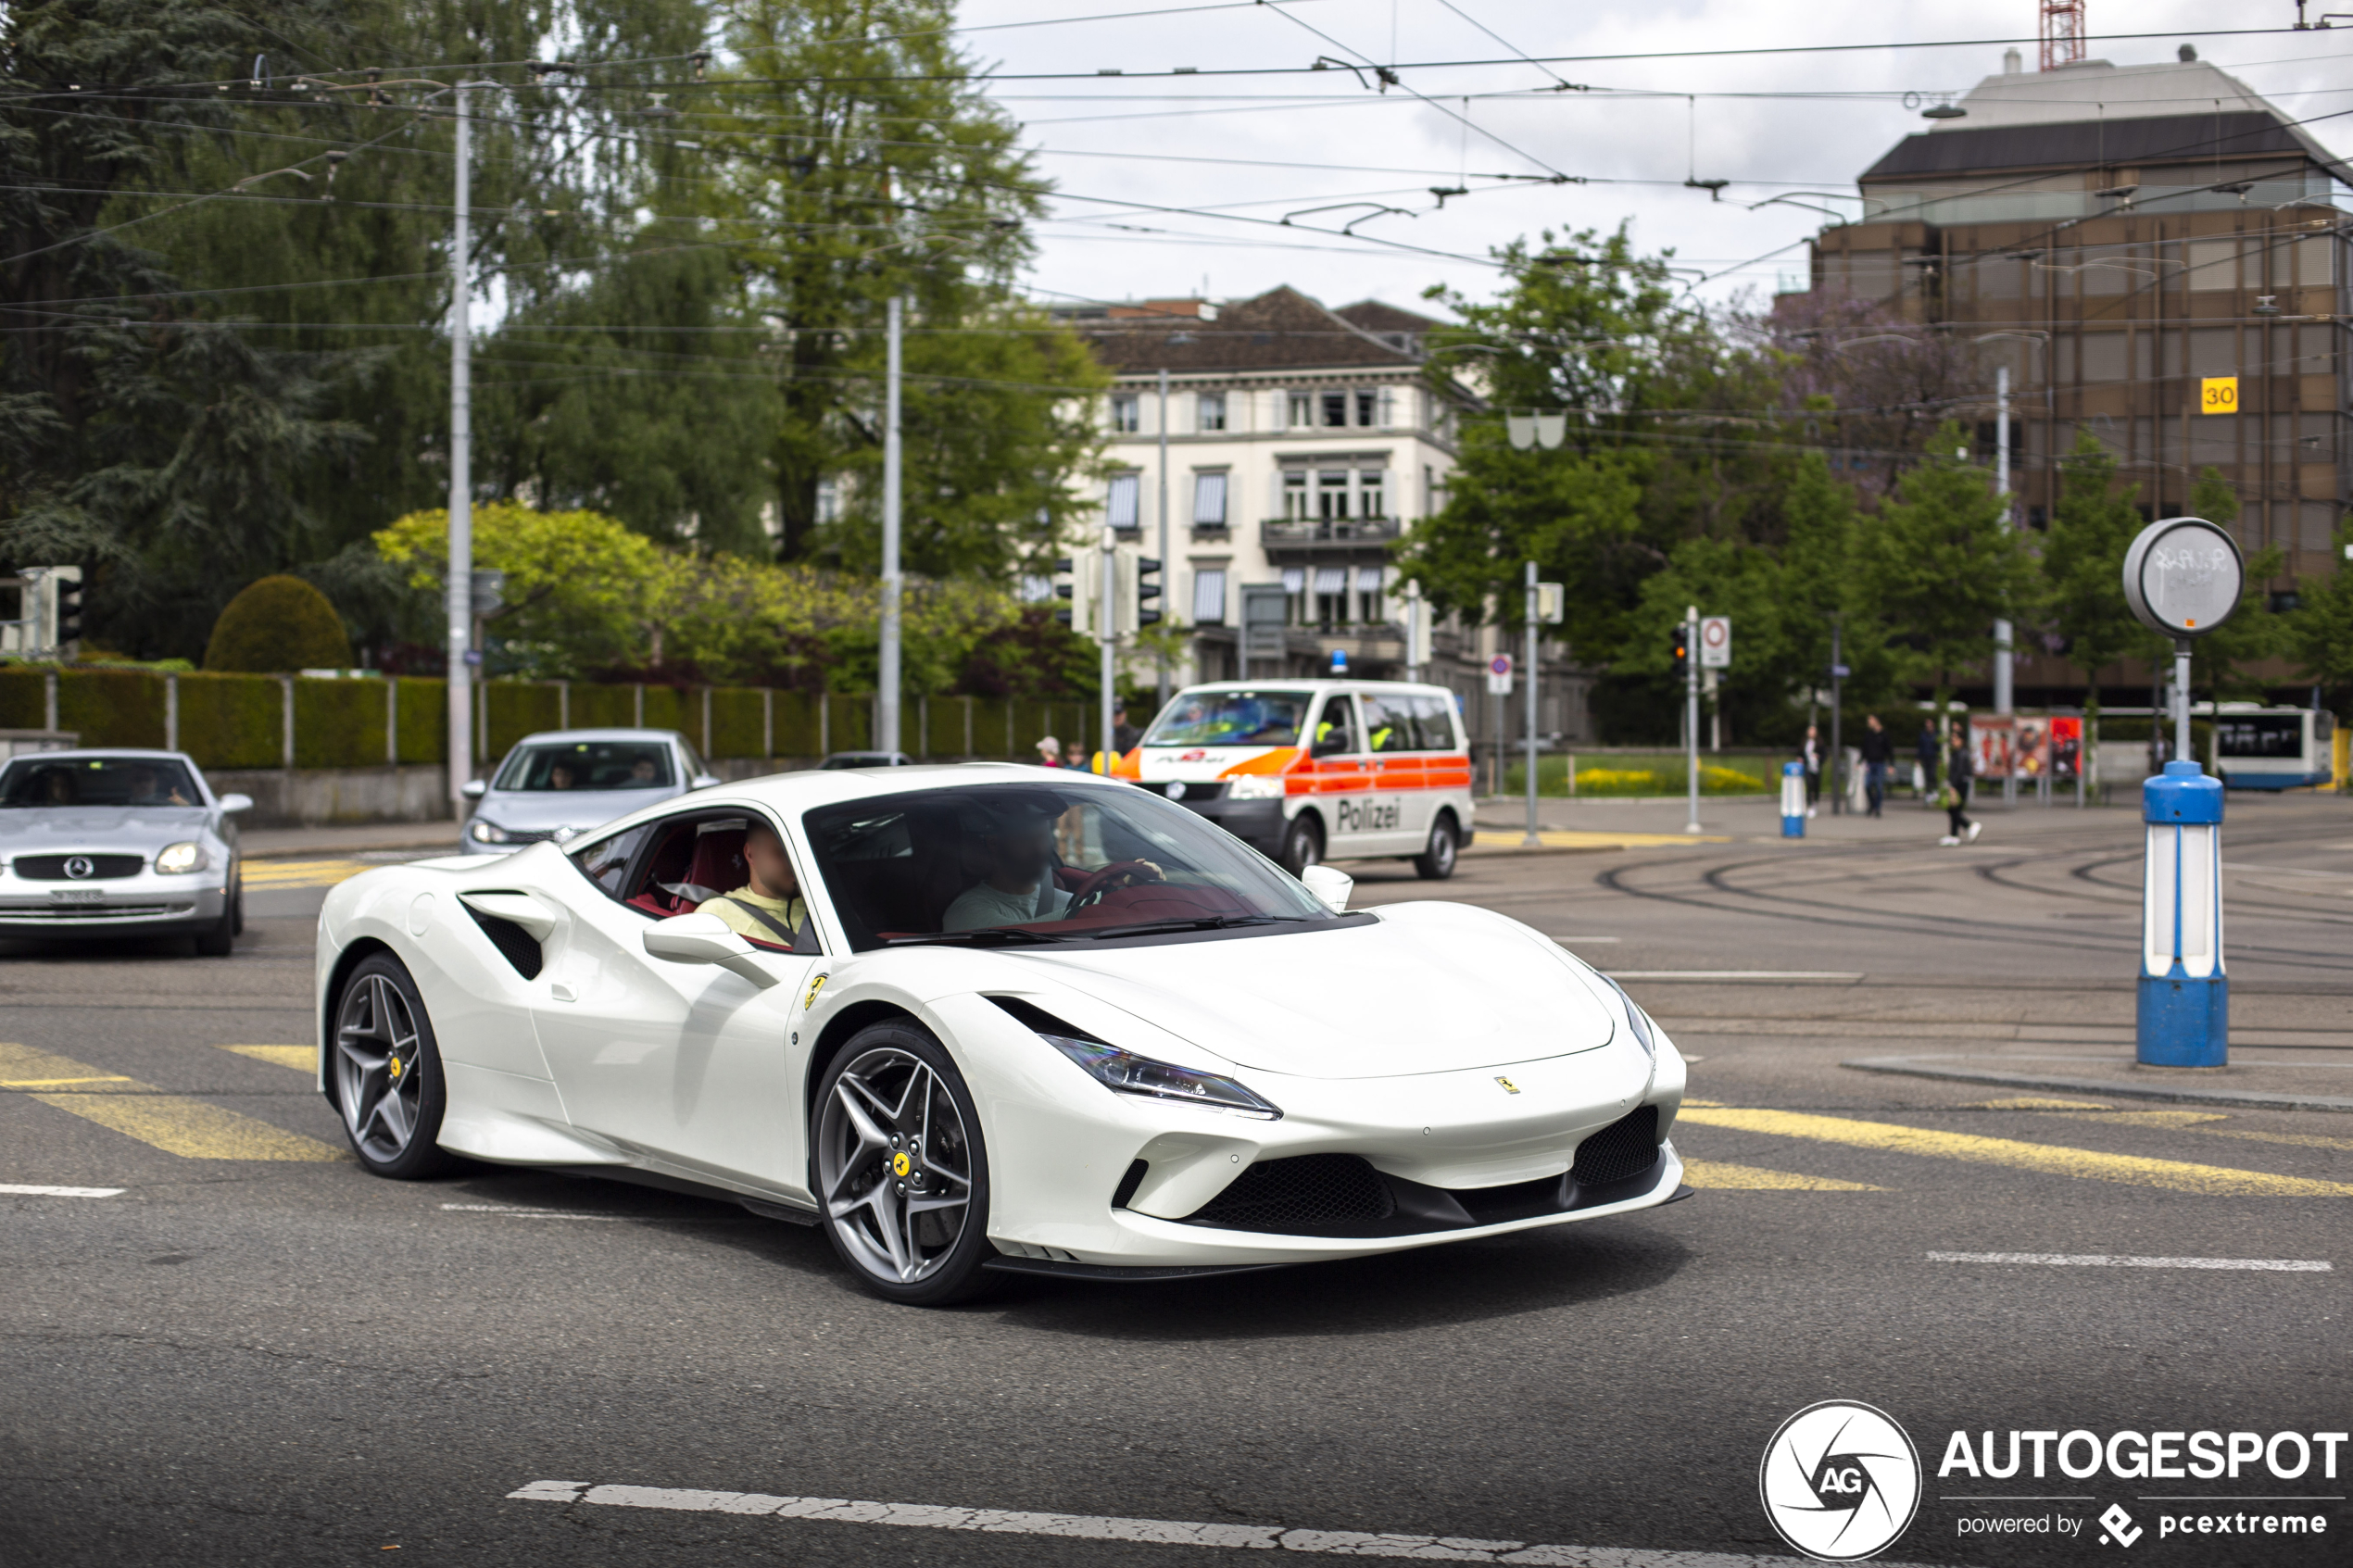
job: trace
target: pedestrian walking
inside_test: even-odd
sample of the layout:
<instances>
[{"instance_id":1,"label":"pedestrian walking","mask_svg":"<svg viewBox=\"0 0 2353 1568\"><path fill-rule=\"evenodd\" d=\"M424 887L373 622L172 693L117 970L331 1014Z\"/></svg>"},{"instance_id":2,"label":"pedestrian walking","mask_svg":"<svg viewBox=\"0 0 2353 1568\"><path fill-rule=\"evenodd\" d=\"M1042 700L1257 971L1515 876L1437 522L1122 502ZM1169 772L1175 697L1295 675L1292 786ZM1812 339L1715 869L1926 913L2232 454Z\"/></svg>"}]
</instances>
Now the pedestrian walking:
<instances>
[{"instance_id":1,"label":"pedestrian walking","mask_svg":"<svg viewBox=\"0 0 2353 1568\"><path fill-rule=\"evenodd\" d=\"M1121 756L1135 748L1140 740L1142 732L1129 722L1126 707L1123 701L1114 710L1114 751Z\"/></svg>"},{"instance_id":2,"label":"pedestrian walking","mask_svg":"<svg viewBox=\"0 0 2353 1568\"><path fill-rule=\"evenodd\" d=\"M1061 766L1061 744L1057 737L1047 735L1036 742L1036 748L1040 755L1040 765L1049 768L1057 768Z\"/></svg>"},{"instance_id":3,"label":"pedestrian walking","mask_svg":"<svg viewBox=\"0 0 2353 1568\"><path fill-rule=\"evenodd\" d=\"M1866 730L1859 750L1866 771L1867 816L1880 818L1888 785L1888 771L1893 760L1892 740L1875 713L1866 717Z\"/></svg>"},{"instance_id":4,"label":"pedestrian walking","mask_svg":"<svg viewBox=\"0 0 2353 1568\"><path fill-rule=\"evenodd\" d=\"M1917 794L1924 809L1934 809L1938 794L1939 768L1939 736L1931 719L1923 718L1916 746Z\"/></svg>"},{"instance_id":5,"label":"pedestrian walking","mask_svg":"<svg viewBox=\"0 0 2353 1568\"><path fill-rule=\"evenodd\" d=\"M1949 847L1976 840L1982 827L1966 815L1974 771L1966 724L1954 723L1946 754L1946 779L1943 799L1948 815L1948 834L1939 842Z\"/></svg>"},{"instance_id":6,"label":"pedestrian walking","mask_svg":"<svg viewBox=\"0 0 2353 1568\"><path fill-rule=\"evenodd\" d=\"M1822 773L1822 746L1818 725L1809 722L1802 747L1801 757L1805 771L1806 800L1806 818L1811 819L1817 817Z\"/></svg>"}]
</instances>

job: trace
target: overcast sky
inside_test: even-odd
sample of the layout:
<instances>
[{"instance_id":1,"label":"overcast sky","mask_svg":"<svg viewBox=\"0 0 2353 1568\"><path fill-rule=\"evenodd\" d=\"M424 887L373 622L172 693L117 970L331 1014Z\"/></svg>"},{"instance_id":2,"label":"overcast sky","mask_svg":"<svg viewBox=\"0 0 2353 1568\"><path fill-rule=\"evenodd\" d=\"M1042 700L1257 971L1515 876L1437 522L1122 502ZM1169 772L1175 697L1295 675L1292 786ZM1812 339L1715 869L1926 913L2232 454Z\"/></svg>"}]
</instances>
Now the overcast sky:
<instances>
[{"instance_id":1,"label":"overcast sky","mask_svg":"<svg viewBox=\"0 0 2353 1568\"><path fill-rule=\"evenodd\" d=\"M1145 9L1151 0L964 0L964 46L1001 77L1074 71L1081 80L1001 82L994 88L1060 193L1030 281L1043 300L1249 295L1285 282L1334 306L1369 296L1413 307L1433 282L1485 295L1497 276L1480 258L1518 234L1629 224L1641 250L1672 249L1704 296L1719 301L1804 270L1805 240L1826 218L1768 197L1853 192L1856 174L1905 134L1927 128L1904 94L1957 95L2000 69L2002 45L1522 64L1514 57L2032 37L2035 0L1950 0L1937 6L1839 0L1298 0L1109 20L999 26ZM2183 40L2296 119L2353 109L2353 30L2201 38L2196 30L2289 26L2293 0L2090 0L2091 55L2120 66L2170 61ZM1320 54L1360 66L1290 76L1216 77L1215 70L1308 67ZM2310 127L2333 149L2353 146L2351 115ZM1400 63L1400 84L1381 93L1364 62ZM1682 182L1692 177L1731 181L1718 201ZM1588 184L1539 184L1495 176L1582 176ZM1356 239L1302 232L1355 220ZM1438 209L1432 185L1469 188ZM1148 76L1183 66L1204 73L1196 80ZM2105 42L2104 29L2158 35ZM1511 61L1475 69L1414 62Z\"/></svg>"}]
</instances>

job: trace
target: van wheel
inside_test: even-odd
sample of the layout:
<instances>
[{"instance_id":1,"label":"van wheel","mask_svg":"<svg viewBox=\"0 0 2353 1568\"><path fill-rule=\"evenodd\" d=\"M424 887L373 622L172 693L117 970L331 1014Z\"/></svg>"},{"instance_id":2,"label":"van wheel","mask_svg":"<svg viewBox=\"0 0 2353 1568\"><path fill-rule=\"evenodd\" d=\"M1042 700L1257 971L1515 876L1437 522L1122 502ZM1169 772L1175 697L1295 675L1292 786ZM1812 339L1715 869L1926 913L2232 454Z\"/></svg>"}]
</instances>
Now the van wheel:
<instances>
[{"instance_id":1,"label":"van wheel","mask_svg":"<svg viewBox=\"0 0 2353 1568\"><path fill-rule=\"evenodd\" d=\"M1450 812L1441 812L1434 823L1426 850L1413 860L1418 877L1427 880L1446 880L1453 874L1457 862L1458 849L1456 822Z\"/></svg>"},{"instance_id":2,"label":"van wheel","mask_svg":"<svg viewBox=\"0 0 2353 1568\"><path fill-rule=\"evenodd\" d=\"M1302 876L1306 868L1321 863L1325 841L1320 828L1314 817L1303 815L1293 820L1286 830L1279 857L1281 865L1295 877Z\"/></svg>"}]
</instances>

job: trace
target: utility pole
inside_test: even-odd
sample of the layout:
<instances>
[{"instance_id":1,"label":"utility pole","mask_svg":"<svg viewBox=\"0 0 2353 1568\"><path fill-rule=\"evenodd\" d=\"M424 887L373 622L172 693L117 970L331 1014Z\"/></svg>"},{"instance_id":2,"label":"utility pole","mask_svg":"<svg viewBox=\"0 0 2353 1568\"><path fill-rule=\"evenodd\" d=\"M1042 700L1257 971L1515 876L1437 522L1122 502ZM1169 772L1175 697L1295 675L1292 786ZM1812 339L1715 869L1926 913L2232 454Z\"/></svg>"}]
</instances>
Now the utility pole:
<instances>
[{"instance_id":1,"label":"utility pole","mask_svg":"<svg viewBox=\"0 0 2353 1568\"><path fill-rule=\"evenodd\" d=\"M451 414L446 583L447 652L447 784L455 815L465 816L472 757L472 680L477 653L472 646L472 583L470 321L470 125L467 94L471 84L460 76L452 91L455 111L455 211L450 258Z\"/></svg>"},{"instance_id":2,"label":"utility pole","mask_svg":"<svg viewBox=\"0 0 2353 1568\"><path fill-rule=\"evenodd\" d=\"M1421 616L1424 608L1418 580L1408 580L1403 590L1406 621L1406 678L1409 683L1418 683L1421 679Z\"/></svg>"},{"instance_id":3,"label":"utility pole","mask_svg":"<svg viewBox=\"0 0 2353 1568\"><path fill-rule=\"evenodd\" d=\"M882 517L881 611L876 749L892 752L901 749L901 609L902 589L900 557L902 493L901 410L903 296L894 295L887 304L887 376Z\"/></svg>"},{"instance_id":4,"label":"utility pole","mask_svg":"<svg viewBox=\"0 0 2353 1568\"><path fill-rule=\"evenodd\" d=\"M1694 605L1688 607L1685 619L1688 656L1686 662L1686 726L1688 816L1686 833L1696 834L1702 830L1699 817L1700 769L1698 737L1699 702L1699 613Z\"/></svg>"},{"instance_id":5,"label":"utility pole","mask_svg":"<svg viewBox=\"0 0 2353 1568\"><path fill-rule=\"evenodd\" d=\"M2003 504L2003 526L2006 532L2010 527L2009 370L2007 364L1997 367L1996 489ZM1994 707L1997 715L2014 714L2014 626L2009 619L1999 619L1994 622ZM2012 764L2003 780L2003 797L2006 804L2015 803L2017 787L2015 750L2013 746Z\"/></svg>"},{"instance_id":6,"label":"utility pole","mask_svg":"<svg viewBox=\"0 0 2353 1568\"><path fill-rule=\"evenodd\" d=\"M1159 461L1158 557L1163 564L1162 583L1173 583L1173 574L1167 571L1170 558L1169 406L1169 373L1164 367L1158 375L1158 456ZM1171 666L1164 645L1158 655L1155 714L1167 707L1171 695ZM1139 598L1139 628L1142 606Z\"/></svg>"},{"instance_id":7,"label":"utility pole","mask_svg":"<svg viewBox=\"0 0 2353 1568\"><path fill-rule=\"evenodd\" d=\"M1531 559L1525 564L1526 669L1526 793L1527 813L1523 847L1541 847L1538 817L1539 708L1538 684L1539 633L1539 594L1537 563Z\"/></svg>"},{"instance_id":8,"label":"utility pole","mask_svg":"<svg viewBox=\"0 0 2353 1568\"><path fill-rule=\"evenodd\" d=\"M1097 611L1097 627L1101 643L1101 731L1097 751L1101 760L1099 771L1108 774L1112 764L1112 734L1116 700L1116 575L1115 554L1117 537L1115 530L1106 523L1101 534L1101 596Z\"/></svg>"},{"instance_id":9,"label":"utility pole","mask_svg":"<svg viewBox=\"0 0 2353 1568\"><path fill-rule=\"evenodd\" d=\"M1842 726L1843 666L1842 643L1843 624L1841 619L1832 620L1831 724L1831 744L1829 766L1832 812L1834 816L1843 814L1844 793L1840 776L1843 762Z\"/></svg>"}]
</instances>

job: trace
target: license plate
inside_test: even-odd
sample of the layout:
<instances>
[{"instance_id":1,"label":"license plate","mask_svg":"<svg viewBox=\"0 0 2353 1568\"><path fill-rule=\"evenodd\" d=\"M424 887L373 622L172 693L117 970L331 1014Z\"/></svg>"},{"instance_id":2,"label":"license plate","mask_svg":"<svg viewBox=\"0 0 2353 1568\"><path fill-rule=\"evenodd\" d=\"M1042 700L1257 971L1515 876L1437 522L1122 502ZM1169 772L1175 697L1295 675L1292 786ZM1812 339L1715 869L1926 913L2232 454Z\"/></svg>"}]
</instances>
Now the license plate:
<instances>
[{"instance_id":1,"label":"license plate","mask_svg":"<svg viewBox=\"0 0 2353 1568\"><path fill-rule=\"evenodd\" d=\"M104 896L101 891L94 889L55 889L49 894L52 904L97 904L103 900Z\"/></svg>"}]
</instances>

